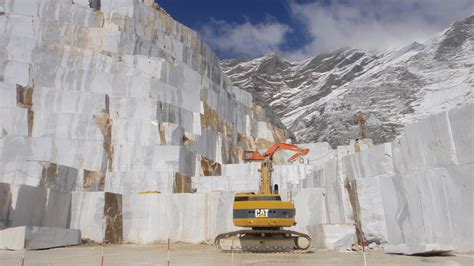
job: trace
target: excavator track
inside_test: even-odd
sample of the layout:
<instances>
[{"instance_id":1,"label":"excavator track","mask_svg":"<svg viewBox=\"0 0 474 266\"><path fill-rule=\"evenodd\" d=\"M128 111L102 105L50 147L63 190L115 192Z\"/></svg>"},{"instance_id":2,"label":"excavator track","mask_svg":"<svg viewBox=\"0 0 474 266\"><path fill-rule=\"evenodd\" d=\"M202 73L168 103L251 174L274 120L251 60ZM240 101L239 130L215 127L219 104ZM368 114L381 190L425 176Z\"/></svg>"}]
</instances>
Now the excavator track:
<instances>
[{"instance_id":1,"label":"excavator track","mask_svg":"<svg viewBox=\"0 0 474 266\"><path fill-rule=\"evenodd\" d=\"M311 246L312 240L310 236L306 234L289 230L238 230L236 231L219 234L215 239L214 243L216 247L225 252L231 252L242 253L246 252L253 253L279 253L277 252L286 253L308 253Z\"/></svg>"}]
</instances>

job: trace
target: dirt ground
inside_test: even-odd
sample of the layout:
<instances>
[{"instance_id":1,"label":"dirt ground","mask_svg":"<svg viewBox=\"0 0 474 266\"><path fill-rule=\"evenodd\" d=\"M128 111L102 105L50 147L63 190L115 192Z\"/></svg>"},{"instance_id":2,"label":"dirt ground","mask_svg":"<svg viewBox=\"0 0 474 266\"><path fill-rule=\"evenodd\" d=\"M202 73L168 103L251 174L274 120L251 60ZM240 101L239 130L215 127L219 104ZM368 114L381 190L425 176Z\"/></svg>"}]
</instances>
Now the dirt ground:
<instances>
[{"instance_id":1,"label":"dirt ground","mask_svg":"<svg viewBox=\"0 0 474 266\"><path fill-rule=\"evenodd\" d=\"M361 252L335 252L319 251L307 254L233 254L220 252L211 246L200 244L195 245L185 244L172 244L170 254L170 265L254 265L262 266L267 265L275 266L280 265L364 265L363 257ZM80 246L36 251L26 251L25 256L25 265L100 265L102 250L101 246ZM167 246L163 244L155 245L112 245L104 247L104 265L167 265ZM425 257L394 255L385 254L380 250L375 251L371 250L366 255L367 265L474 265L474 253L454 255ZM0 251L0 265L21 265L22 251Z\"/></svg>"}]
</instances>

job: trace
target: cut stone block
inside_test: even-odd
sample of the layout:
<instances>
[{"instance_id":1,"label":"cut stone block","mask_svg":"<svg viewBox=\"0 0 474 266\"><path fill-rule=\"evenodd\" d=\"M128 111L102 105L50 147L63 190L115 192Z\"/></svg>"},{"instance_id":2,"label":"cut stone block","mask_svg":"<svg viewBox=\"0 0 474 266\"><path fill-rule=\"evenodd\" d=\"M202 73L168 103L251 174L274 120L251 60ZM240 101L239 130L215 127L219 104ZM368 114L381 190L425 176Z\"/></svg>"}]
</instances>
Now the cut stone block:
<instances>
[{"instance_id":1,"label":"cut stone block","mask_svg":"<svg viewBox=\"0 0 474 266\"><path fill-rule=\"evenodd\" d=\"M107 241L111 243L119 243L123 240L122 233L122 195L106 192L72 192L71 213L71 228L76 229L80 229L83 238L92 240L98 242Z\"/></svg>"},{"instance_id":2,"label":"cut stone block","mask_svg":"<svg viewBox=\"0 0 474 266\"><path fill-rule=\"evenodd\" d=\"M188 193L182 193L174 194L170 193L160 194L134 194L124 195L124 233L125 241L135 243L151 243L157 241L167 241L168 237L172 241L180 241L190 243L198 243L206 240L207 236L207 196L206 194Z\"/></svg>"},{"instance_id":3,"label":"cut stone block","mask_svg":"<svg viewBox=\"0 0 474 266\"><path fill-rule=\"evenodd\" d=\"M410 171L423 170L438 167L444 167L458 163L456 152L451 132L447 113L444 112L439 114L431 116L412 124L407 125L405 129L406 146L402 144L401 149L409 170Z\"/></svg>"},{"instance_id":4,"label":"cut stone block","mask_svg":"<svg viewBox=\"0 0 474 266\"><path fill-rule=\"evenodd\" d=\"M311 164L315 165L319 165L324 163L328 161L328 160L335 159L337 154L336 153L327 142L318 142L316 143L304 143L297 145L303 148L309 148L310 150L309 154L308 154L303 157L305 161L306 161Z\"/></svg>"},{"instance_id":5,"label":"cut stone block","mask_svg":"<svg viewBox=\"0 0 474 266\"><path fill-rule=\"evenodd\" d=\"M384 211L380 189L380 178L376 177L372 178L364 178L356 180L358 201L359 203L359 215L363 234L368 243L373 242L382 243L386 242L387 236L385 222Z\"/></svg>"},{"instance_id":6,"label":"cut stone block","mask_svg":"<svg viewBox=\"0 0 474 266\"><path fill-rule=\"evenodd\" d=\"M47 193L46 189L39 187L35 187L24 185L10 185L11 203L9 212L7 225L8 227L25 226L41 226L43 222L44 212L47 199Z\"/></svg>"},{"instance_id":7,"label":"cut stone block","mask_svg":"<svg viewBox=\"0 0 474 266\"><path fill-rule=\"evenodd\" d=\"M44 214L41 226L48 227L67 228L69 227L71 196L71 192L64 192L56 191L51 189L47 189L47 196L46 204L44 208Z\"/></svg>"},{"instance_id":8,"label":"cut stone block","mask_svg":"<svg viewBox=\"0 0 474 266\"><path fill-rule=\"evenodd\" d=\"M351 251L353 244L357 243L355 226L352 224L318 224L314 225L309 225L307 228L308 231L313 240L313 247L319 249L331 250L344 251Z\"/></svg>"},{"instance_id":9,"label":"cut stone block","mask_svg":"<svg viewBox=\"0 0 474 266\"><path fill-rule=\"evenodd\" d=\"M0 222L9 227L22 226L39 226L65 228L68 227L70 201L71 197L69 192L62 192L51 189L46 189L42 187L35 187L24 185L16 185L0 183Z\"/></svg>"},{"instance_id":10,"label":"cut stone block","mask_svg":"<svg viewBox=\"0 0 474 266\"><path fill-rule=\"evenodd\" d=\"M425 249L429 251L437 248L429 248L430 245L454 248L453 229L451 222L449 206L449 198L454 196L446 194L445 181L448 177L447 171L442 168L420 171L401 177L397 176L382 178L380 180L381 191L387 232L387 239L389 244L398 248L405 247L406 252L397 252L407 254L420 253ZM469 210L464 210L464 213L468 214ZM461 204L457 200L457 204Z\"/></svg>"},{"instance_id":11,"label":"cut stone block","mask_svg":"<svg viewBox=\"0 0 474 266\"><path fill-rule=\"evenodd\" d=\"M384 144L378 145L370 149L359 152L354 154L348 155L342 158L342 166L346 175L349 180L374 177L381 175L390 175L394 173L394 167L392 157L392 149L390 143L386 143Z\"/></svg>"},{"instance_id":12,"label":"cut stone block","mask_svg":"<svg viewBox=\"0 0 474 266\"><path fill-rule=\"evenodd\" d=\"M249 178L245 179L228 176L197 176L192 178L192 187L193 191L200 193L206 193L214 191L237 191L244 192L251 191L258 191L259 187L259 180L255 178Z\"/></svg>"},{"instance_id":13,"label":"cut stone block","mask_svg":"<svg viewBox=\"0 0 474 266\"><path fill-rule=\"evenodd\" d=\"M342 195L344 188L340 183L334 183L326 187L326 198L325 202L326 204L327 218L327 222L333 224L341 224L345 222L345 210Z\"/></svg>"},{"instance_id":14,"label":"cut stone block","mask_svg":"<svg viewBox=\"0 0 474 266\"><path fill-rule=\"evenodd\" d=\"M313 171L317 168L313 165L298 163L293 163L295 164L274 165L273 170L272 176L272 180L273 184L278 184L279 188L281 189L302 188L302 180L306 179L309 176L311 176ZM258 183L260 180L260 176L258 176L257 181Z\"/></svg>"},{"instance_id":15,"label":"cut stone block","mask_svg":"<svg viewBox=\"0 0 474 266\"><path fill-rule=\"evenodd\" d=\"M323 169L314 169L311 173L306 176L301 182L302 189L303 188L323 188L325 185L324 174Z\"/></svg>"},{"instance_id":16,"label":"cut stone block","mask_svg":"<svg viewBox=\"0 0 474 266\"><path fill-rule=\"evenodd\" d=\"M447 198L447 202L453 234L453 238L450 242L455 246L457 251L466 252L474 250L474 228L472 222L474 219L474 180L473 176L474 170L474 163L470 163L468 164L451 166L446 168L447 174L446 178L444 179Z\"/></svg>"},{"instance_id":17,"label":"cut stone block","mask_svg":"<svg viewBox=\"0 0 474 266\"><path fill-rule=\"evenodd\" d=\"M215 237L219 234L227 232L235 231L241 229L233 225L233 209L234 193L232 192L225 191L221 192L212 192L208 194L208 207L207 226L208 230L207 235L207 241L213 241Z\"/></svg>"},{"instance_id":18,"label":"cut stone block","mask_svg":"<svg viewBox=\"0 0 474 266\"><path fill-rule=\"evenodd\" d=\"M306 232L308 225L316 224L327 223L327 218L325 206L325 193L324 189L314 188L308 188L292 192L292 198L294 201L296 212L295 219L297 223L291 230L301 231ZM285 191L282 191L282 196L286 194Z\"/></svg>"},{"instance_id":19,"label":"cut stone block","mask_svg":"<svg viewBox=\"0 0 474 266\"><path fill-rule=\"evenodd\" d=\"M470 105L452 110L448 113L451 131L458 160L458 163L461 164L474 162L474 104L470 104Z\"/></svg>"},{"instance_id":20,"label":"cut stone block","mask_svg":"<svg viewBox=\"0 0 474 266\"><path fill-rule=\"evenodd\" d=\"M0 226L2 230L6 226L8 217L8 213L10 208L11 202L11 197L10 184L2 183L0 183Z\"/></svg>"},{"instance_id":21,"label":"cut stone block","mask_svg":"<svg viewBox=\"0 0 474 266\"><path fill-rule=\"evenodd\" d=\"M77 245L81 244L81 230L46 227L26 226L19 226L21 227L16 227L0 230L0 249L21 250L25 248L31 250L66 246Z\"/></svg>"},{"instance_id":22,"label":"cut stone block","mask_svg":"<svg viewBox=\"0 0 474 266\"><path fill-rule=\"evenodd\" d=\"M177 169L176 165L167 163L157 171L144 171L122 172L107 172L105 180L105 191L121 194L126 194L150 191L158 191L164 193L173 191L173 185Z\"/></svg>"}]
</instances>

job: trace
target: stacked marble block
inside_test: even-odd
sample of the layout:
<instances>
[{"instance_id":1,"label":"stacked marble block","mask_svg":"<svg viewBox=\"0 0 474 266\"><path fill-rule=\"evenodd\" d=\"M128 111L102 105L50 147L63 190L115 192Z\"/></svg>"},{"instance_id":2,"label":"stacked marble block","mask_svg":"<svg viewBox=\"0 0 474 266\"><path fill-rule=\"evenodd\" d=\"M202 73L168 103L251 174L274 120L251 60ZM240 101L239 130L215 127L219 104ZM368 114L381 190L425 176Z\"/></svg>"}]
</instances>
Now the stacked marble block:
<instances>
[{"instance_id":1,"label":"stacked marble block","mask_svg":"<svg viewBox=\"0 0 474 266\"><path fill-rule=\"evenodd\" d=\"M16 250L25 248L32 249L48 248L67 245L75 245L80 244L81 240L80 231L69 229L69 217L71 197L69 193L55 190L50 188L38 187L0 183L0 230L0 249L11 249Z\"/></svg>"},{"instance_id":2,"label":"stacked marble block","mask_svg":"<svg viewBox=\"0 0 474 266\"><path fill-rule=\"evenodd\" d=\"M474 166L473 139L474 123L473 119L474 105L470 105L432 116L406 127L404 136L392 142L377 146L369 150L348 156L343 158L344 171L349 183L353 185L358 204L356 211L365 240L386 243L384 252L412 254L449 251L449 250L466 251L474 249L474 239L472 223L473 215L473 180Z\"/></svg>"},{"instance_id":3,"label":"stacked marble block","mask_svg":"<svg viewBox=\"0 0 474 266\"><path fill-rule=\"evenodd\" d=\"M123 239L122 195L108 192L72 192L71 211L71 228L80 230L83 238L99 243L105 242L112 243L121 243Z\"/></svg>"},{"instance_id":4,"label":"stacked marble block","mask_svg":"<svg viewBox=\"0 0 474 266\"><path fill-rule=\"evenodd\" d=\"M218 234L231 231L236 230L232 223L232 214L233 192L212 192L210 193L136 194L124 195L123 217L124 229L123 228L124 240L127 242L144 244L156 242L164 242L169 239L174 242L178 241L190 243L211 242Z\"/></svg>"}]
</instances>

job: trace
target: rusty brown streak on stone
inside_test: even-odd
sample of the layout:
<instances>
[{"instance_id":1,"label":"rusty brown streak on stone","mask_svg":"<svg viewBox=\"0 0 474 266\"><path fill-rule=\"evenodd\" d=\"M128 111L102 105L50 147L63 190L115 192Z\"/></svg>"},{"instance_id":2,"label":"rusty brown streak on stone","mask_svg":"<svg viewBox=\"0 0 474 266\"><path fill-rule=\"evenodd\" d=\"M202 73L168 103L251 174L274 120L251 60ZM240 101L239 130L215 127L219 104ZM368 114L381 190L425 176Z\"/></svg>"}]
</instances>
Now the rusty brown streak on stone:
<instances>
[{"instance_id":1,"label":"rusty brown streak on stone","mask_svg":"<svg viewBox=\"0 0 474 266\"><path fill-rule=\"evenodd\" d=\"M105 173L101 171L94 171L84 170L83 179L83 186L86 192L87 191L102 191L104 190L105 182Z\"/></svg>"},{"instance_id":2,"label":"rusty brown streak on stone","mask_svg":"<svg viewBox=\"0 0 474 266\"><path fill-rule=\"evenodd\" d=\"M114 149L112 142L112 120L107 113L102 113L102 114L95 116L95 121L102 133L104 138L103 145L103 147L107 155L108 161L108 168L111 172L112 168Z\"/></svg>"},{"instance_id":3,"label":"rusty brown streak on stone","mask_svg":"<svg viewBox=\"0 0 474 266\"><path fill-rule=\"evenodd\" d=\"M107 155L108 161L107 163L109 171L112 171L113 158L114 152L114 147L112 141L112 128L113 122L110 116L109 106L110 104L110 98L106 93L105 98L105 108L100 115L94 116L96 124L97 124L104 138L103 143L103 147Z\"/></svg>"},{"instance_id":4,"label":"rusty brown streak on stone","mask_svg":"<svg viewBox=\"0 0 474 266\"><path fill-rule=\"evenodd\" d=\"M106 228L105 231L105 238L109 243L116 244L120 244L123 240L122 205L122 195L118 194L106 192L105 195L105 205L104 212Z\"/></svg>"},{"instance_id":5,"label":"rusty brown streak on stone","mask_svg":"<svg viewBox=\"0 0 474 266\"><path fill-rule=\"evenodd\" d=\"M221 174L221 164L205 157L203 155L201 158L201 166L202 174L205 176L220 176Z\"/></svg>"},{"instance_id":6,"label":"rusty brown streak on stone","mask_svg":"<svg viewBox=\"0 0 474 266\"><path fill-rule=\"evenodd\" d=\"M57 174L59 170L59 166L55 163L50 163L45 166L43 166L42 173L42 178L40 182L40 186L47 187L48 185Z\"/></svg>"},{"instance_id":7,"label":"rusty brown streak on stone","mask_svg":"<svg viewBox=\"0 0 474 266\"><path fill-rule=\"evenodd\" d=\"M178 172L175 173L175 178L173 186L173 193L190 193L191 191L191 177Z\"/></svg>"},{"instance_id":8,"label":"rusty brown streak on stone","mask_svg":"<svg viewBox=\"0 0 474 266\"><path fill-rule=\"evenodd\" d=\"M27 117L28 119L28 136L31 137L32 135L33 128L34 124L34 112L30 109L28 109Z\"/></svg>"},{"instance_id":9,"label":"rusty brown streak on stone","mask_svg":"<svg viewBox=\"0 0 474 266\"><path fill-rule=\"evenodd\" d=\"M168 144L166 142L165 134L165 130L164 126L162 122L160 122L159 125L159 130L160 140L160 144L164 145Z\"/></svg>"},{"instance_id":10,"label":"rusty brown streak on stone","mask_svg":"<svg viewBox=\"0 0 474 266\"><path fill-rule=\"evenodd\" d=\"M350 203L353 211L353 215L356 229L356 233L358 241L359 245L360 244L362 243L363 235L362 227L360 217L360 207L358 199L357 188L355 179L351 181L346 181L345 187L348 192L349 196Z\"/></svg>"},{"instance_id":11,"label":"rusty brown streak on stone","mask_svg":"<svg viewBox=\"0 0 474 266\"><path fill-rule=\"evenodd\" d=\"M34 113L31 108L32 108L33 104L33 88L29 87L25 87L18 84L16 85L17 95L17 103L18 107L25 108L29 109L28 110L27 115L28 136L31 137L32 135L33 128L34 124Z\"/></svg>"}]
</instances>

